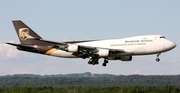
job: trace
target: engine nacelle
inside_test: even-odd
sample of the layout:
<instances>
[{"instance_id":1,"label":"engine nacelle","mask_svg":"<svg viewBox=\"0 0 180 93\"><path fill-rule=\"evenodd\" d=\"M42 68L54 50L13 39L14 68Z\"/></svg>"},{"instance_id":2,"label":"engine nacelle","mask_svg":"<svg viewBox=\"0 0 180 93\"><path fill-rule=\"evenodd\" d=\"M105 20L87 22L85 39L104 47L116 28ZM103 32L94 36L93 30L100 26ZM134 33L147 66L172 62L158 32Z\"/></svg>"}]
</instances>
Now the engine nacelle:
<instances>
[{"instance_id":1,"label":"engine nacelle","mask_svg":"<svg viewBox=\"0 0 180 93\"><path fill-rule=\"evenodd\" d=\"M79 46L77 45L70 44L72 45L68 45L67 50L69 52L78 52L79 50Z\"/></svg>"},{"instance_id":2,"label":"engine nacelle","mask_svg":"<svg viewBox=\"0 0 180 93\"><path fill-rule=\"evenodd\" d=\"M132 60L132 56L122 56L120 60L123 61L131 61Z\"/></svg>"},{"instance_id":3,"label":"engine nacelle","mask_svg":"<svg viewBox=\"0 0 180 93\"><path fill-rule=\"evenodd\" d=\"M97 53L100 57L106 57L110 56L110 51L106 49L99 49Z\"/></svg>"}]
</instances>

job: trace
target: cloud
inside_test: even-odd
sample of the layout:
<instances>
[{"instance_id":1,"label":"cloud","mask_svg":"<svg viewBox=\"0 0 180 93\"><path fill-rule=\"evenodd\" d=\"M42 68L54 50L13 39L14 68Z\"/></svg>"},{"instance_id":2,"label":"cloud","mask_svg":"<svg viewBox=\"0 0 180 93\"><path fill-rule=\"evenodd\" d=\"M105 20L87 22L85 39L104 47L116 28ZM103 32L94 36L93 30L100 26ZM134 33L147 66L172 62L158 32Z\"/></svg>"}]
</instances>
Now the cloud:
<instances>
[{"instance_id":1,"label":"cloud","mask_svg":"<svg viewBox=\"0 0 180 93\"><path fill-rule=\"evenodd\" d=\"M136 70L131 74L140 74L140 72L137 68L137 70Z\"/></svg>"},{"instance_id":2,"label":"cloud","mask_svg":"<svg viewBox=\"0 0 180 93\"><path fill-rule=\"evenodd\" d=\"M31 72L29 69L25 68L15 68L17 69L13 69L11 72L11 74L30 74Z\"/></svg>"},{"instance_id":3,"label":"cloud","mask_svg":"<svg viewBox=\"0 0 180 93\"><path fill-rule=\"evenodd\" d=\"M0 46L0 60L5 59L13 58L17 58L19 53L19 52L16 48L16 47L11 46L4 43L1 43ZM12 42L14 41L10 41L8 42Z\"/></svg>"}]
</instances>

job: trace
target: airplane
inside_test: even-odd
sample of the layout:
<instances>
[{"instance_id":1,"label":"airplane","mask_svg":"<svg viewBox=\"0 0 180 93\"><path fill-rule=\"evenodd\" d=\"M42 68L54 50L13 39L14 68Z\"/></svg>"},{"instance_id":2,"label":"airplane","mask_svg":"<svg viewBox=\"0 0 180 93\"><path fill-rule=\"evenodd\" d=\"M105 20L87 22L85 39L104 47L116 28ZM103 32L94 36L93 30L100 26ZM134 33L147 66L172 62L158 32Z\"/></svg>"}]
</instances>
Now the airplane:
<instances>
[{"instance_id":1,"label":"airplane","mask_svg":"<svg viewBox=\"0 0 180 93\"><path fill-rule=\"evenodd\" d=\"M132 60L132 56L145 55L157 54L156 62L160 62L160 58L159 57L161 53L171 50L176 47L175 43L167 39L162 35L147 35L137 36L120 39L97 40L93 40L75 41L62 42L58 42L47 40L46 40L41 37L24 23L20 20L12 20L13 24L15 28L16 32L21 44L18 44L7 42L4 43L14 46L16 46L18 50L29 52L30 52L52 56L60 57L65 58L82 58L84 59L89 58L88 64L95 65L99 64L99 59L102 58L104 59L103 66L107 66L108 60L113 60L130 61Z\"/></svg>"}]
</instances>

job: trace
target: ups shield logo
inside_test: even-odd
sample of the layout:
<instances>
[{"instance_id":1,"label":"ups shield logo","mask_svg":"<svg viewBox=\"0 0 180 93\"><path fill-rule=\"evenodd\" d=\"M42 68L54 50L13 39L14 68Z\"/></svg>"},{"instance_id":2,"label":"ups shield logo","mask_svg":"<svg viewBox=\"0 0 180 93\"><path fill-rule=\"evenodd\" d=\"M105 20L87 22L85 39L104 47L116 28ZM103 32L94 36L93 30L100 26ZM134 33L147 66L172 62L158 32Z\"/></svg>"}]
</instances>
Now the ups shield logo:
<instances>
[{"instance_id":1,"label":"ups shield logo","mask_svg":"<svg viewBox=\"0 0 180 93\"><path fill-rule=\"evenodd\" d=\"M19 38L24 41L25 40L27 39L26 34L29 34L29 29L27 28L23 28L19 29Z\"/></svg>"}]
</instances>

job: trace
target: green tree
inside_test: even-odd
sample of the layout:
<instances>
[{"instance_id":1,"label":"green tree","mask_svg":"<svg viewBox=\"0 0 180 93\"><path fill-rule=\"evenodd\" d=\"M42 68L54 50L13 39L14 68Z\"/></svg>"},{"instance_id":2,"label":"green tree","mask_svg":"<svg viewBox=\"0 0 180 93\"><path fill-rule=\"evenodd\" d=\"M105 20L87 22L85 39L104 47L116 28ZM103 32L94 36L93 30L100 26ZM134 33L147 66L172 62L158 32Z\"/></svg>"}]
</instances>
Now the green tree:
<instances>
[{"instance_id":1,"label":"green tree","mask_svg":"<svg viewBox=\"0 0 180 93\"><path fill-rule=\"evenodd\" d=\"M29 87L25 87L27 86L20 88L20 93L31 93L31 88Z\"/></svg>"}]
</instances>

